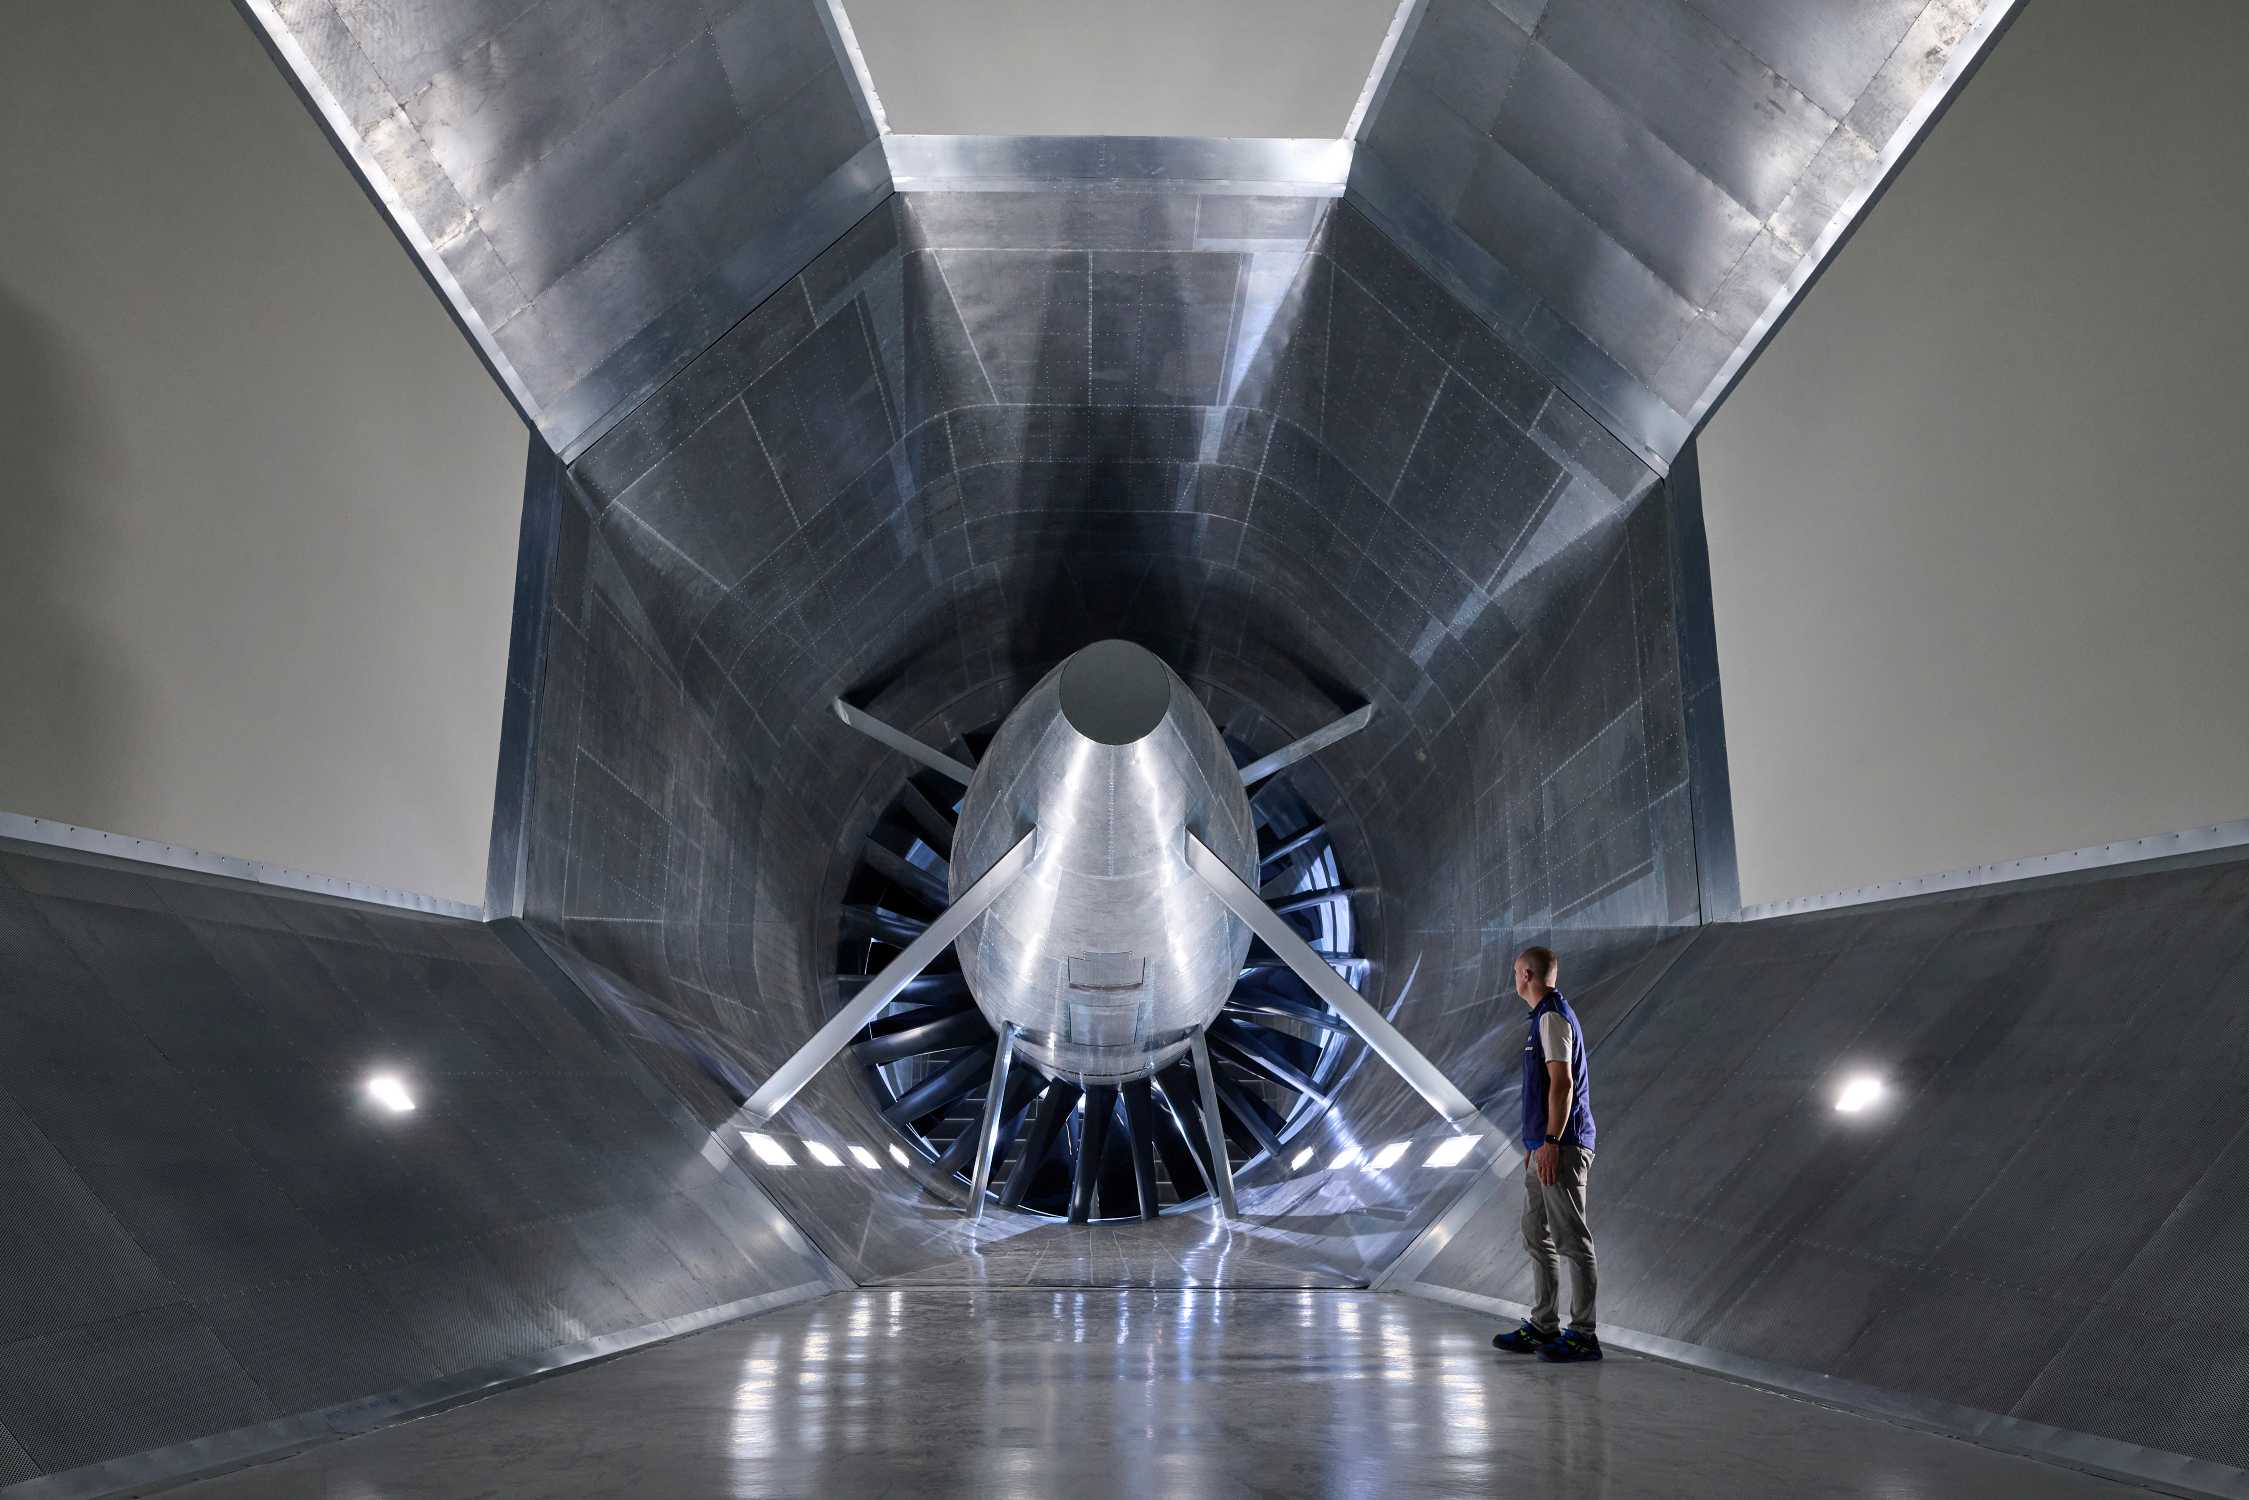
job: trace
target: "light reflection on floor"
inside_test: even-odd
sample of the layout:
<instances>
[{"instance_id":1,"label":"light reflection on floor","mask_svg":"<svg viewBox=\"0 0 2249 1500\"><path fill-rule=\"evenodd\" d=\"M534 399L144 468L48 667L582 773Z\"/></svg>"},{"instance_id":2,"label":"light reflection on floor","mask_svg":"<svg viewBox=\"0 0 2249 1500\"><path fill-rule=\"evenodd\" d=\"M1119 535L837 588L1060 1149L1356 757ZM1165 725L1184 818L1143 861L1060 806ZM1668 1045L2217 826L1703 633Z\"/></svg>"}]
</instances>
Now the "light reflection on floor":
<instances>
[{"instance_id":1,"label":"light reflection on floor","mask_svg":"<svg viewBox=\"0 0 2249 1500\"><path fill-rule=\"evenodd\" d=\"M686 1338L178 1493L201 1500L577 1500L597 1496L1166 1496L1851 1496L1893 1500L1970 1495L2114 1497L2142 1493L2089 1477L1759 1392L1674 1366L1618 1355L1598 1367L1554 1367L1494 1353L1481 1318L1445 1305L1362 1291L891 1287L850 1292Z\"/></svg>"}]
</instances>

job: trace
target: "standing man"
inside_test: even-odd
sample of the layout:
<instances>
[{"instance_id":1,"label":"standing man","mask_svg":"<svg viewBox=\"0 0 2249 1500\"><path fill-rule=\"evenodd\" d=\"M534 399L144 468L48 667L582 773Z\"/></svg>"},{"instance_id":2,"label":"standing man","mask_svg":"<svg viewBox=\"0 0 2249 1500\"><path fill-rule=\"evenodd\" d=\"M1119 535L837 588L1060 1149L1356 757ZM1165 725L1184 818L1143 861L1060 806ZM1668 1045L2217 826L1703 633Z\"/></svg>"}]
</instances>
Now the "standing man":
<instances>
[{"instance_id":1,"label":"standing man","mask_svg":"<svg viewBox=\"0 0 2249 1500\"><path fill-rule=\"evenodd\" d=\"M1595 1124L1590 1101L1588 1054L1578 1017L1556 987L1559 960L1550 949L1532 945L1514 959L1514 985L1529 1010L1529 1037L1523 1053L1522 1140L1526 1154L1526 1201L1522 1219L1523 1238L1533 1264L1535 1301L1528 1318L1518 1329L1495 1336L1495 1347L1555 1362L1599 1361L1603 1355L1595 1330L1596 1258L1587 1216L1587 1185L1595 1143ZM1558 1326L1559 1259L1571 1262L1572 1317L1566 1330Z\"/></svg>"}]
</instances>

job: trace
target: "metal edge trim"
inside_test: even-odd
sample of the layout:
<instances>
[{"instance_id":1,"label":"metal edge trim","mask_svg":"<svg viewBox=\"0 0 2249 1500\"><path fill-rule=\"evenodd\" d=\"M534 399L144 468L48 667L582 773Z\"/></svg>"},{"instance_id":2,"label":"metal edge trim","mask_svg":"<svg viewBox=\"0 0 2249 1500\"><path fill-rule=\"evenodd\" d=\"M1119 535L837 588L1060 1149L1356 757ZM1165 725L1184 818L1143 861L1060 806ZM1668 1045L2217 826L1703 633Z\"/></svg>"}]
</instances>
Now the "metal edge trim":
<instances>
[{"instance_id":1,"label":"metal edge trim","mask_svg":"<svg viewBox=\"0 0 2249 1500\"><path fill-rule=\"evenodd\" d=\"M484 919L483 907L449 898L371 885L276 864L93 829L53 819L0 811L0 839L97 855L121 861L221 877L305 893L481 923Z\"/></svg>"},{"instance_id":2,"label":"metal edge trim","mask_svg":"<svg viewBox=\"0 0 2249 1500\"><path fill-rule=\"evenodd\" d=\"M1969 1442L1990 1449L2131 1482L2155 1484L2196 1495L2238 1500L2249 1497L2249 1472L2182 1454L2032 1422L1985 1410L1827 1376L1819 1372L1727 1353L1611 1325L1600 1330L1603 1341L1645 1356L1856 1414ZM1398 1287L1395 1292L1513 1320L1528 1315L1524 1304L1415 1280Z\"/></svg>"},{"instance_id":3,"label":"metal edge trim","mask_svg":"<svg viewBox=\"0 0 2249 1500\"><path fill-rule=\"evenodd\" d=\"M1738 919L1745 922L1882 902L1950 891L2033 880L2088 870L2159 863L2181 857L2249 846L2249 818L2195 828L1896 880L1860 887L1742 907Z\"/></svg>"},{"instance_id":4,"label":"metal edge trim","mask_svg":"<svg viewBox=\"0 0 2249 1500\"><path fill-rule=\"evenodd\" d=\"M869 67L848 16L843 0L821 0L816 8L840 64L848 76L854 80L854 100L863 121L878 136L888 134L890 127Z\"/></svg>"},{"instance_id":5,"label":"metal edge trim","mask_svg":"<svg viewBox=\"0 0 2249 1500\"><path fill-rule=\"evenodd\" d=\"M737 247L557 398L547 420L553 447L568 467L798 276L894 194L884 150L887 136L868 141L799 201L787 217ZM621 388L623 396L603 395Z\"/></svg>"},{"instance_id":6,"label":"metal edge trim","mask_svg":"<svg viewBox=\"0 0 2249 1500\"><path fill-rule=\"evenodd\" d=\"M1690 818L1701 921L1730 921L1740 913L1738 849L1722 698L1722 662L1717 645L1709 552L1696 446L1692 439L1681 448L1665 481L1678 690L1688 767Z\"/></svg>"},{"instance_id":7,"label":"metal edge trim","mask_svg":"<svg viewBox=\"0 0 2249 1500\"><path fill-rule=\"evenodd\" d=\"M882 137L893 185L900 192L1152 191L1332 198L1342 195L1355 152L1348 139L894 134Z\"/></svg>"},{"instance_id":8,"label":"metal edge trim","mask_svg":"<svg viewBox=\"0 0 2249 1500\"><path fill-rule=\"evenodd\" d=\"M4 1500L83 1500L170 1486L276 1459L334 1440L364 1435L394 1424L725 1323L832 1294L838 1289L822 1282L807 1282L766 1294L576 1342L376 1396L1 1486Z\"/></svg>"},{"instance_id":9,"label":"metal edge trim","mask_svg":"<svg viewBox=\"0 0 2249 1500\"><path fill-rule=\"evenodd\" d=\"M1837 210L1798 265L1699 396L1687 416L1692 432L1698 434L1754 361L1851 238L2022 9L2023 0L1992 0L1968 35L1963 38L1936 84L1924 92L1883 146L1873 180Z\"/></svg>"},{"instance_id":10,"label":"metal edge trim","mask_svg":"<svg viewBox=\"0 0 2249 1500\"><path fill-rule=\"evenodd\" d=\"M536 432L529 439L499 745L487 865L484 917L521 916L524 906L537 734L547 651L549 594L560 534L563 466Z\"/></svg>"},{"instance_id":11,"label":"metal edge trim","mask_svg":"<svg viewBox=\"0 0 2249 1500\"><path fill-rule=\"evenodd\" d=\"M437 250L408 210L403 199L276 10L274 0L235 0L235 5L362 186L527 425L534 431L543 431L542 410Z\"/></svg>"},{"instance_id":12,"label":"metal edge trim","mask_svg":"<svg viewBox=\"0 0 2249 1500\"><path fill-rule=\"evenodd\" d=\"M1378 113L1409 51L1427 6L1427 0L1400 0L1373 60L1369 72L1344 128L1344 138L1354 141L1360 139Z\"/></svg>"},{"instance_id":13,"label":"metal edge trim","mask_svg":"<svg viewBox=\"0 0 2249 1500\"><path fill-rule=\"evenodd\" d=\"M1398 179L1374 151L1356 152L1344 198L1425 272L1659 475L1667 475L1672 460L1692 434L1690 423L1580 331L1571 326L1518 280L1515 274Z\"/></svg>"}]
</instances>

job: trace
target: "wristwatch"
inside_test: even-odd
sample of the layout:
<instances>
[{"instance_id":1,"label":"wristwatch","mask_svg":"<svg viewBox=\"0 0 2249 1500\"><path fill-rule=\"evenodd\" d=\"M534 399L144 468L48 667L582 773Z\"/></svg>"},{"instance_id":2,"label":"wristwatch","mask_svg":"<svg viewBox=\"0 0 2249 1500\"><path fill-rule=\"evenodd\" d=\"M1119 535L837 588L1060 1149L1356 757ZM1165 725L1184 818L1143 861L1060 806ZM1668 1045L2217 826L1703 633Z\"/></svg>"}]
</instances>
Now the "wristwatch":
<instances>
[{"instance_id":1,"label":"wristwatch","mask_svg":"<svg viewBox=\"0 0 2249 1500\"><path fill-rule=\"evenodd\" d=\"M1561 1137L1549 1134L1543 1138L1543 1144L1550 1145L1559 1146L1566 1143Z\"/></svg>"}]
</instances>

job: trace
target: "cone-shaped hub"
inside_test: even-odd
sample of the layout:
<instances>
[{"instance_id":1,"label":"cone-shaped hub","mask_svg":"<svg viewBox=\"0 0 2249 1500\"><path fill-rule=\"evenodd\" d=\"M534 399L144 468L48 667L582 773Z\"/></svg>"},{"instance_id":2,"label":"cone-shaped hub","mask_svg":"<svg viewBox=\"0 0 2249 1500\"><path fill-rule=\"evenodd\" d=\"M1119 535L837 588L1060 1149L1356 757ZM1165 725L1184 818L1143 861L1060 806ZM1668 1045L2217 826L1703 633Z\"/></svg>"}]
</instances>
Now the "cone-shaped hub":
<instances>
[{"instance_id":1,"label":"cone-shaped hub","mask_svg":"<svg viewBox=\"0 0 2249 1500\"><path fill-rule=\"evenodd\" d=\"M1103 1084L1150 1075L1180 1057L1188 1036L1215 1018L1240 973L1250 934L1188 869L1183 855L1190 830L1251 882L1257 877L1256 845L1248 802L1220 734L1201 705L1168 667L1139 646L1113 639L1082 649L1036 685L1000 728L964 798L949 880L956 897L1029 829L1038 829L1037 849L1025 874L959 941L962 968L979 1005L995 1027L1012 1024L1023 1030L1020 1052L1047 1072Z\"/></svg>"}]
</instances>

